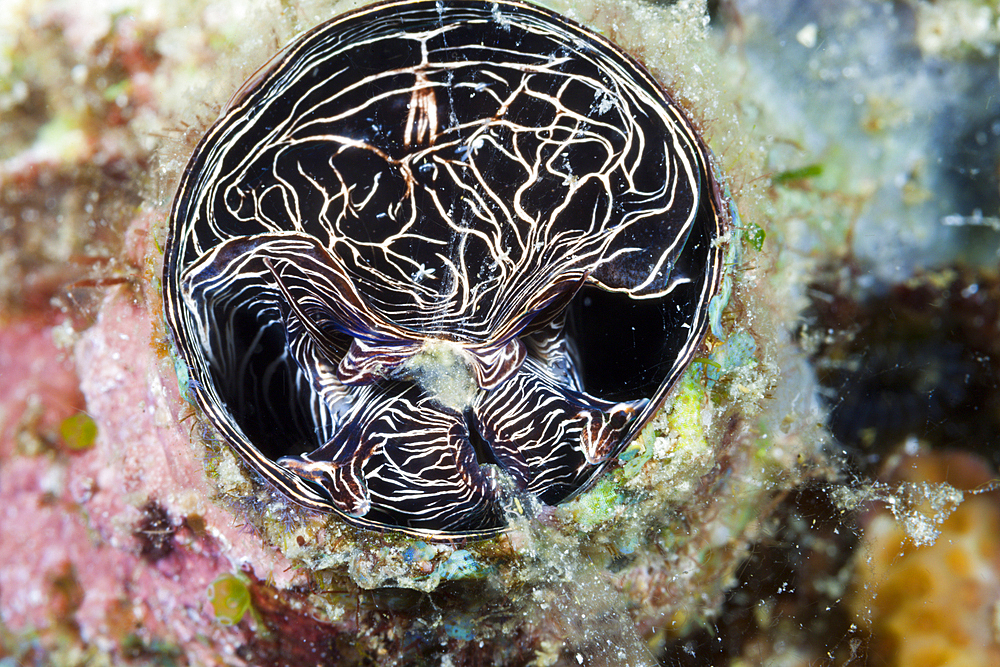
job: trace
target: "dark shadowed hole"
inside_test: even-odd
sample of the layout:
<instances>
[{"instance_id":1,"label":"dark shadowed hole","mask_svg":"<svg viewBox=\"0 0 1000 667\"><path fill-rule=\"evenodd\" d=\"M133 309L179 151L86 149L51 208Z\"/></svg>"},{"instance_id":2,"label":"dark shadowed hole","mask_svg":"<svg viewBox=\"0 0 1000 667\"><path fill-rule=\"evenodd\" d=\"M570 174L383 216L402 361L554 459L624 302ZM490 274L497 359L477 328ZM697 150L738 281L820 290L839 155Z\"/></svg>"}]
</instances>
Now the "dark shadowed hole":
<instances>
[{"instance_id":1,"label":"dark shadowed hole","mask_svg":"<svg viewBox=\"0 0 1000 667\"><path fill-rule=\"evenodd\" d=\"M669 297L649 300L635 300L621 293L610 292L591 286L586 286L579 291L569 307L568 333L578 352L579 369L586 393L606 400L619 401L647 398L654 394L668 374L677 356L677 348L687 336L687 329L675 329L680 324L669 317L674 299Z\"/></svg>"},{"instance_id":2,"label":"dark shadowed hole","mask_svg":"<svg viewBox=\"0 0 1000 667\"><path fill-rule=\"evenodd\" d=\"M691 328L698 312L704 308L703 277L709 269L714 213L721 205L717 200L714 209L706 197L682 252L676 257L671 274L679 280L668 293L658 298L634 299L623 293L606 291L593 285L585 285L575 296L568 307L567 332L578 353L579 370L584 389L588 394L608 401L625 401L656 397L665 382L674 380L681 367L689 361L690 349L685 350L693 336L702 336ZM718 192L713 190L713 195L718 201Z\"/></svg>"},{"instance_id":3,"label":"dark shadowed hole","mask_svg":"<svg viewBox=\"0 0 1000 667\"><path fill-rule=\"evenodd\" d=\"M481 465L487 464L500 465L493 452L489 444L481 435L478 431L476 425L476 420L471 409L465 410L464 417L470 442L475 452L477 461Z\"/></svg>"},{"instance_id":4,"label":"dark shadowed hole","mask_svg":"<svg viewBox=\"0 0 1000 667\"><path fill-rule=\"evenodd\" d=\"M580 290L570 307L570 334L579 352L580 370L585 390L590 394L609 399L638 399L656 390L656 382L649 371L659 363L666 331L664 319L658 305L634 300L623 294L610 292L587 286Z\"/></svg>"},{"instance_id":5,"label":"dark shadowed hole","mask_svg":"<svg viewBox=\"0 0 1000 667\"><path fill-rule=\"evenodd\" d=\"M228 367L241 369L241 374L224 374L221 367L211 366L217 388L235 421L262 454L273 460L282 456L298 454L315 448L316 444L308 408L308 385L296 380L294 363L286 357L287 342L283 325L266 311L256 309L252 306L238 309L231 313L219 312L216 321L225 321L228 315L233 323L225 348L211 350L214 357L230 356Z\"/></svg>"}]
</instances>

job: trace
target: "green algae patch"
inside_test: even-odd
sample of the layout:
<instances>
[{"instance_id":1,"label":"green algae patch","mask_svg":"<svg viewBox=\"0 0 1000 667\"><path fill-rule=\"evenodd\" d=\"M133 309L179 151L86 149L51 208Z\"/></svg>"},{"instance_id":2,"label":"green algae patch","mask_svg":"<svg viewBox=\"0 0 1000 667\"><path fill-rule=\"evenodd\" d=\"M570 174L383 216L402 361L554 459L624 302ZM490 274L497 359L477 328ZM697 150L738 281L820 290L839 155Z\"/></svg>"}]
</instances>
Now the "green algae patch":
<instances>
[{"instance_id":1,"label":"green algae patch","mask_svg":"<svg viewBox=\"0 0 1000 667\"><path fill-rule=\"evenodd\" d=\"M84 412L80 412L63 420L60 425L59 432L63 441L71 451L81 451L89 449L94 446L98 432L96 422Z\"/></svg>"},{"instance_id":2,"label":"green algae patch","mask_svg":"<svg viewBox=\"0 0 1000 667\"><path fill-rule=\"evenodd\" d=\"M707 436L704 411L708 403L705 386L699 378L702 372L691 368L682 378L675 390L671 402L618 457L620 467L599 479L591 489L555 510L578 532L591 535L604 532L614 523L620 524L625 517L656 516L664 504L681 505L693 499L700 478L710 470L715 461L715 452ZM623 553L628 553L628 546L618 545ZM629 535L625 541L632 541L635 535Z\"/></svg>"},{"instance_id":3,"label":"green algae patch","mask_svg":"<svg viewBox=\"0 0 1000 667\"><path fill-rule=\"evenodd\" d=\"M759 252L763 250L763 246L767 235L763 227L755 223L746 223L746 228L744 232L744 238L753 248Z\"/></svg>"},{"instance_id":4,"label":"green algae patch","mask_svg":"<svg viewBox=\"0 0 1000 667\"><path fill-rule=\"evenodd\" d=\"M672 401L654 420L641 439L646 449L645 453L628 462L621 472L624 494L636 494L649 500L648 508L639 511L656 514L669 507L684 505L693 501L702 477L710 472L716 461L715 449L706 432L706 409L711 410L711 404L700 376L700 369L692 368L685 373L675 390Z\"/></svg>"},{"instance_id":5,"label":"green algae patch","mask_svg":"<svg viewBox=\"0 0 1000 667\"><path fill-rule=\"evenodd\" d=\"M705 389L690 370L682 378L668 412L664 416L664 426L663 431L675 434L679 441L689 443L699 448L709 447L706 437L704 418L702 412L705 405ZM654 456L659 459L664 458L667 452L658 449L654 443Z\"/></svg>"},{"instance_id":6,"label":"green algae patch","mask_svg":"<svg viewBox=\"0 0 1000 667\"><path fill-rule=\"evenodd\" d=\"M640 434L618 457L621 466L619 475L626 480L635 477L653 456L653 445L655 441L656 431L654 426L648 425Z\"/></svg>"},{"instance_id":7,"label":"green algae patch","mask_svg":"<svg viewBox=\"0 0 1000 667\"><path fill-rule=\"evenodd\" d=\"M783 185L797 182L819 177L823 174L823 164L815 163L798 168L786 170L778 173L773 176L771 180L773 185Z\"/></svg>"},{"instance_id":8,"label":"green algae patch","mask_svg":"<svg viewBox=\"0 0 1000 667\"><path fill-rule=\"evenodd\" d=\"M251 597L249 588L244 580L236 574L227 573L219 576L208 587L207 594L216 619L221 625L231 626L240 622L251 607Z\"/></svg>"},{"instance_id":9,"label":"green algae patch","mask_svg":"<svg viewBox=\"0 0 1000 667\"><path fill-rule=\"evenodd\" d=\"M587 533L591 532L598 526L616 517L622 505L618 485L609 477L605 476L588 492L579 496L565 507L569 513L577 530Z\"/></svg>"}]
</instances>

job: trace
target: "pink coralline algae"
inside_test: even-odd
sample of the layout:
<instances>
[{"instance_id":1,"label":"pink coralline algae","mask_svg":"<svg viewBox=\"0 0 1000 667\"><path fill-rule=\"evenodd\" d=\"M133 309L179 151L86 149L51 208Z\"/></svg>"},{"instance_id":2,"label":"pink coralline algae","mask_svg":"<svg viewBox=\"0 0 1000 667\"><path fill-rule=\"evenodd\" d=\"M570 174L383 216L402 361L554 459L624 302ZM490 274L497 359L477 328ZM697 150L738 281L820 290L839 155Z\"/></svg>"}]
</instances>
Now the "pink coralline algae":
<instances>
[{"instance_id":1,"label":"pink coralline algae","mask_svg":"<svg viewBox=\"0 0 1000 667\"><path fill-rule=\"evenodd\" d=\"M176 384L161 382L161 370L169 361L152 345L153 318L142 295L123 285L108 290L93 325L82 333L71 349L60 348L53 339L66 335L64 327L26 322L5 325L0 332L0 361L7 380L0 389L3 406L0 479L0 610L6 632L50 634L64 632L101 651L134 652L134 646L182 646L190 659L206 664L235 653L247 640L247 624L222 628L209 603L207 588L218 576L241 571L286 587L302 579L282 556L263 547L256 536L236 525L236 519L211 501L213 493L205 478L203 463L190 438ZM59 443L59 423L83 409L95 423L98 433L93 447L75 453Z\"/></svg>"}]
</instances>

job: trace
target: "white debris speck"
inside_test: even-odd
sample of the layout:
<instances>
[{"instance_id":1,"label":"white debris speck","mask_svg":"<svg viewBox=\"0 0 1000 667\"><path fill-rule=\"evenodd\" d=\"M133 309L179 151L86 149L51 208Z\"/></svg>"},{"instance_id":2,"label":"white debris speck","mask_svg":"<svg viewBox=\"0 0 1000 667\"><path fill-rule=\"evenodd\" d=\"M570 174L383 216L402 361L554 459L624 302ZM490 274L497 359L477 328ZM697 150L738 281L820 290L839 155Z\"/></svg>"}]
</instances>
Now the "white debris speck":
<instances>
[{"instance_id":1,"label":"white debris speck","mask_svg":"<svg viewBox=\"0 0 1000 667\"><path fill-rule=\"evenodd\" d=\"M818 39L818 29L816 23L808 23L799 30L796 34L796 40L803 46L807 48L813 48L816 46Z\"/></svg>"}]
</instances>

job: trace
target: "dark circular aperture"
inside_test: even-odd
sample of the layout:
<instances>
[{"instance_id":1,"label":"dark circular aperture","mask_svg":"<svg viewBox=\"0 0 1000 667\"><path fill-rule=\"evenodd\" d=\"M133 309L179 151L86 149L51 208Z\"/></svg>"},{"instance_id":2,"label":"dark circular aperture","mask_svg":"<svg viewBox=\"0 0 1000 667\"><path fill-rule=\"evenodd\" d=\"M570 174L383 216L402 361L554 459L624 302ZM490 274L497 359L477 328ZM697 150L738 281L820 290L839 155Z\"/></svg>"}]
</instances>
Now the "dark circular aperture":
<instances>
[{"instance_id":1,"label":"dark circular aperture","mask_svg":"<svg viewBox=\"0 0 1000 667\"><path fill-rule=\"evenodd\" d=\"M165 256L164 291L167 317L204 413L245 460L293 500L309 508L335 512L359 526L394 528L432 536L485 536L505 527L502 474L519 490L559 503L585 488L649 421L705 336L708 303L719 286L723 205L706 148L685 115L643 68L614 45L553 12L517 2L419 2L381 3L338 17L302 35L241 89L193 154L174 201Z\"/></svg>"}]
</instances>

